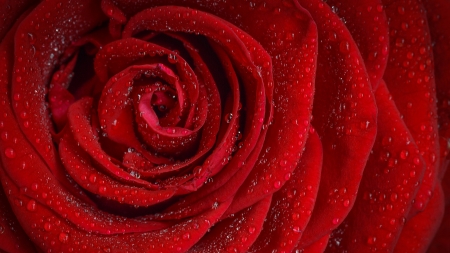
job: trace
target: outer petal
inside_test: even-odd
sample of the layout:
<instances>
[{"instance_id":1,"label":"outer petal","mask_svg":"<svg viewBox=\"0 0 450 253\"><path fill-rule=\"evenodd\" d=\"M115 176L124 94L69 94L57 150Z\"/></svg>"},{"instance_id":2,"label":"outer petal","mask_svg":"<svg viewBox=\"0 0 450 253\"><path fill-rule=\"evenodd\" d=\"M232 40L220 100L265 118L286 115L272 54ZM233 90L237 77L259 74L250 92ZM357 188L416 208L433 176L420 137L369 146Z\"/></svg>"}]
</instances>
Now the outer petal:
<instances>
[{"instance_id":1,"label":"outer petal","mask_svg":"<svg viewBox=\"0 0 450 253\"><path fill-rule=\"evenodd\" d=\"M53 147L50 131L51 127L45 104L46 88L50 79L50 75L64 49L71 41L97 26L105 18L101 15L100 4L95 1L87 0L75 3L69 2L64 4L60 1L52 0L40 3L21 23L15 35L14 55L15 59L11 82L11 94L16 98L13 109L21 130L25 135L27 140L35 145L37 154L43 157L51 170L56 174L57 166L56 151ZM65 22L73 16L79 17L72 22ZM47 17L48 12L62 14Z\"/></svg>"},{"instance_id":2,"label":"outer petal","mask_svg":"<svg viewBox=\"0 0 450 253\"><path fill-rule=\"evenodd\" d=\"M439 177L442 177L449 163L448 155L450 151L450 146L449 142L450 136L450 70L450 44L448 43L450 40L450 16L447 14L450 13L450 1L442 0L433 0L429 1L422 1L425 6L427 13L428 24L430 29L431 38L433 46L434 70L436 85L436 90L438 110L438 122L441 147L441 155Z\"/></svg>"},{"instance_id":3,"label":"outer petal","mask_svg":"<svg viewBox=\"0 0 450 253\"><path fill-rule=\"evenodd\" d=\"M7 199L5 195L2 187L0 187L0 251L3 250L7 252L14 253L21 253L34 252L35 250L30 240L21 227L13 213Z\"/></svg>"},{"instance_id":4,"label":"outer petal","mask_svg":"<svg viewBox=\"0 0 450 253\"><path fill-rule=\"evenodd\" d=\"M319 51L318 66L316 76L316 92L314 97L313 124L321 139L324 152L322 174L318 197L315 208L310 221L301 240L301 247L306 246L325 235L340 224L352 208L360 182L362 174L375 139L376 129L376 117L377 109L368 76L363 64L363 60L351 35L342 22L327 4L316 0L303 0L298 2L309 10L318 26L319 34Z\"/></svg>"},{"instance_id":5,"label":"outer petal","mask_svg":"<svg viewBox=\"0 0 450 253\"><path fill-rule=\"evenodd\" d=\"M36 0L19 0L15 1L4 1L0 2L0 42L9 30L17 20L22 13L28 8L39 1Z\"/></svg>"},{"instance_id":6,"label":"outer petal","mask_svg":"<svg viewBox=\"0 0 450 253\"><path fill-rule=\"evenodd\" d=\"M443 193L439 184L434 191L428 204L424 211L418 214L408 221L407 222L396 246L394 252L402 253L417 252L422 252L426 251L437 231L444 215Z\"/></svg>"},{"instance_id":7,"label":"outer petal","mask_svg":"<svg viewBox=\"0 0 450 253\"><path fill-rule=\"evenodd\" d=\"M188 252L248 252L249 247L251 246L261 232L263 224L265 223L267 213L270 207L272 196L268 196L254 205L237 213L232 217L230 217L216 224L203 239Z\"/></svg>"},{"instance_id":8,"label":"outer petal","mask_svg":"<svg viewBox=\"0 0 450 253\"><path fill-rule=\"evenodd\" d=\"M289 180L280 191L276 192L273 196L272 204L261 234L248 252L269 252L278 251L291 252L298 243L305 228L310 218L316 199L319 186L322 163L322 147L317 133L311 128L311 132L306 144L304 153L301 161L293 173L289 173L285 175Z\"/></svg>"},{"instance_id":9,"label":"outer petal","mask_svg":"<svg viewBox=\"0 0 450 253\"><path fill-rule=\"evenodd\" d=\"M344 250L351 252L368 252L375 250L390 252L395 246L402 230L405 221L405 217L408 213L417 190L417 186L423 177L425 164L421 159L417 146L414 142L410 133L401 118L400 114L390 96L385 84L381 82L375 94L379 111L378 116L378 127L377 138L362 179L357 199L349 215L341 226L333 232L331 242L328 248L329 252Z\"/></svg>"},{"instance_id":10,"label":"outer petal","mask_svg":"<svg viewBox=\"0 0 450 253\"><path fill-rule=\"evenodd\" d=\"M19 204L12 207L17 216L26 221L21 223L23 228L31 237L35 244L43 250L53 249L57 252L124 252L128 251L137 252L184 252L197 242L217 221L229 205L229 201L211 208L206 212L193 218L184 220L177 224L162 230L136 233L93 233L87 231L59 216L56 216L52 209L45 206L24 195L19 194L19 190L2 171L0 171L6 191L10 191L13 196L16 196L15 201ZM29 203L33 203L32 208L29 208ZM129 223L128 226L136 226ZM108 224L104 221L103 225Z\"/></svg>"},{"instance_id":11,"label":"outer petal","mask_svg":"<svg viewBox=\"0 0 450 253\"><path fill-rule=\"evenodd\" d=\"M297 247L295 252L302 253L317 253L324 252L328 244L330 236L330 234L324 236L318 240L304 248L301 248Z\"/></svg>"},{"instance_id":12,"label":"outer petal","mask_svg":"<svg viewBox=\"0 0 450 253\"><path fill-rule=\"evenodd\" d=\"M432 48L425 10L420 2L415 0L403 0L399 1L385 0L383 2L386 6L386 13L389 19L390 39L390 48L388 65L385 72L384 79L396 105L412 135L426 164L425 176L416 197L410 216L425 207L437 182L440 149L439 151L436 99L436 94Z\"/></svg>"},{"instance_id":13,"label":"outer petal","mask_svg":"<svg viewBox=\"0 0 450 253\"><path fill-rule=\"evenodd\" d=\"M388 56L389 37L388 32L388 24L381 0L368 0L370 1L349 0L345 1L333 0L326 1L338 15L349 30L358 47L365 64L372 86L375 90L379 83L384 73L386 67Z\"/></svg>"},{"instance_id":14,"label":"outer petal","mask_svg":"<svg viewBox=\"0 0 450 253\"><path fill-rule=\"evenodd\" d=\"M448 239L448 235L450 235L450 212L447 205L445 209L445 213L441 224L439 230L438 230L434 239L431 243L428 252L431 253L450 252L450 242Z\"/></svg>"},{"instance_id":15,"label":"outer petal","mask_svg":"<svg viewBox=\"0 0 450 253\"><path fill-rule=\"evenodd\" d=\"M249 31L264 47L271 54L273 61L274 85L274 115L269 127L262 151L254 168L242 187L238 191L230 208L226 213L231 214L246 207L260 199L279 190L287 180L285 176L296 168L303 149L310 125L310 117L313 91L314 87L314 72L316 65L317 41L317 34L316 27L306 10L299 6L286 1L284 6L276 6L272 1L270 7L261 2L260 8L265 11L255 12L255 17L275 33L282 32L276 35L279 39L277 44L270 41L262 29L253 26ZM276 15L274 20L269 20L263 16L270 10L276 14L285 13L285 15ZM277 30L276 27L283 27ZM272 15L270 11L267 15Z\"/></svg>"}]
</instances>

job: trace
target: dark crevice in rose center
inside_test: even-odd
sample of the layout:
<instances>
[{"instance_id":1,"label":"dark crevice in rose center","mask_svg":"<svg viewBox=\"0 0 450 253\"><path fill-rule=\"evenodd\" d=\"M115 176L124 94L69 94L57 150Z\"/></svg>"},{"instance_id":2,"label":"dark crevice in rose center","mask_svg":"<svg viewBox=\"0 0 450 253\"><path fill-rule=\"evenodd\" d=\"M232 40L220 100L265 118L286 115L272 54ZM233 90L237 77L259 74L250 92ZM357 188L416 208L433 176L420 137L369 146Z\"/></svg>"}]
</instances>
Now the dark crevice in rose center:
<instances>
[{"instance_id":1,"label":"dark crevice in rose center","mask_svg":"<svg viewBox=\"0 0 450 253\"><path fill-rule=\"evenodd\" d=\"M169 206L174 203L178 201L179 197L175 197L160 203L147 207L131 205L127 204L119 203L115 201L107 199L103 197L95 195L89 192L85 192L93 199L94 199L99 209L104 210L110 213L126 217L133 218L146 215L159 213L164 210Z\"/></svg>"},{"instance_id":2,"label":"dark crevice in rose center","mask_svg":"<svg viewBox=\"0 0 450 253\"><path fill-rule=\"evenodd\" d=\"M153 94L151 101L151 105L156 114L157 114L158 118L164 118L170 110L174 108L176 104L176 99L177 99L176 95L169 93L171 92L158 91Z\"/></svg>"},{"instance_id":3,"label":"dark crevice in rose center","mask_svg":"<svg viewBox=\"0 0 450 253\"><path fill-rule=\"evenodd\" d=\"M72 82L70 84L68 90L71 93L75 95L76 98L78 94L86 95L79 89L84 89L87 82L93 78L95 74L93 65L94 57L93 55L88 54L84 48L78 49L78 58L74 69Z\"/></svg>"}]
</instances>

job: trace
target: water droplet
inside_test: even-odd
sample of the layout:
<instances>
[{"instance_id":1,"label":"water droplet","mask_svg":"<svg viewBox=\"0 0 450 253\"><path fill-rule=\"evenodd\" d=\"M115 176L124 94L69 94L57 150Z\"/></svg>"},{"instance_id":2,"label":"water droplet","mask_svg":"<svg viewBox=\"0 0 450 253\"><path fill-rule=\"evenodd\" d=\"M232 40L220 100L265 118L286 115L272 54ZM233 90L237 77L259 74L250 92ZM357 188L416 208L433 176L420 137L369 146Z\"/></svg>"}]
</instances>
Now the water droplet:
<instances>
[{"instance_id":1,"label":"water droplet","mask_svg":"<svg viewBox=\"0 0 450 253\"><path fill-rule=\"evenodd\" d=\"M233 114L231 113L229 113L225 115L225 119L226 123L230 123L233 117Z\"/></svg>"},{"instance_id":2,"label":"water droplet","mask_svg":"<svg viewBox=\"0 0 450 253\"><path fill-rule=\"evenodd\" d=\"M3 141L7 141L8 139L8 135L9 137L8 132L5 131L1 133L1 138Z\"/></svg>"},{"instance_id":3,"label":"water droplet","mask_svg":"<svg viewBox=\"0 0 450 253\"><path fill-rule=\"evenodd\" d=\"M374 244L376 241L376 237L370 237L367 239L367 243L370 245Z\"/></svg>"},{"instance_id":4,"label":"water droplet","mask_svg":"<svg viewBox=\"0 0 450 253\"><path fill-rule=\"evenodd\" d=\"M420 48L419 50L420 54L425 54L426 52L426 48L424 47L420 47Z\"/></svg>"},{"instance_id":5,"label":"water droplet","mask_svg":"<svg viewBox=\"0 0 450 253\"><path fill-rule=\"evenodd\" d=\"M340 50L343 53L345 53L349 52L350 48L349 42L344 40L345 41L341 41L339 46Z\"/></svg>"},{"instance_id":6,"label":"water droplet","mask_svg":"<svg viewBox=\"0 0 450 253\"><path fill-rule=\"evenodd\" d=\"M291 176L291 173L286 173L285 176L285 180L289 180Z\"/></svg>"},{"instance_id":7,"label":"water droplet","mask_svg":"<svg viewBox=\"0 0 450 253\"><path fill-rule=\"evenodd\" d=\"M278 189L281 187L281 182L280 181L276 181L275 183L274 181L274 186L277 190Z\"/></svg>"},{"instance_id":8,"label":"water droplet","mask_svg":"<svg viewBox=\"0 0 450 253\"><path fill-rule=\"evenodd\" d=\"M15 158L16 155L14 150L11 148L6 148L4 152L6 157L10 158L12 158L10 159Z\"/></svg>"},{"instance_id":9,"label":"water droplet","mask_svg":"<svg viewBox=\"0 0 450 253\"><path fill-rule=\"evenodd\" d=\"M98 190L100 194L101 193L105 193L107 189L105 186L100 186Z\"/></svg>"},{"instance_id":10,"label":"water droplet","mask_svg":"<svg viewBox=\"0 0 450 253\"><path fill-rule=\"evenodd\" d=\"M400 158L404 160L405 159L407 158L409 153L407 152L409 151L403 150L400 152Z\"/></svg>"},{"instance_id":11,"label":"water droplet","mask_svg":"<svg viewBox=\"0 0 450 253\"><path fill-rule=\"evenodd\" d=\"M345 199L343 203L344 207L348 207L350 205L350 201L351 200L347 199L346 200Z\"/></svg>"},{"instance_id":12,"label":"water droplet","mask_svg":"<svg viewBox=\"0 0 450 253\"><path fill-rule=\"evenodd\" d=\"M46 222L44 225L44 229L47 231L50 231L52 229L52 225L50 223Z\"/></svg>"},{"instance_id":13,"label":"water droplet","mask_svg":"<svg viewBox=\"0 0 450 253\"><path fill-rule=\"evenodd\" d=\"M33 183L31 186L31 189L34 191L36 191L38 188L39 187L37 183Z\"/></svg>"},{"instance_id":14,"label":"water droplet","mask_svg":"<svg viewBox=\"0 0 450 253\"><path fill-rule=\"evenodd\" d=\"M89 180L91 183L95 183L97 178L95 174L91 174L89 178Z\"/></svg>"},{"instance_id":15,"label":"water droplet","mask_svg":"<svg viewBox=\"0 0 450 253\"><path fill-rule=\"evenodd\" d=\"M188 233L184 233L186 234L183 234L182 238L185 240L189 240L190 238L190 234Z\"/></svg>"},{"instance_id":16,"label":"water droplet","mask_svg":"<svg viewBox=\"0 0 450 253\"><path fill-rule=\"evenodd\" d=\"M338 218L334 218L332 221L333 224L335 225L339 223L340 219Z\"/></svg>"},{"instance_id":17,"label":"water droplet","mask_svg":"<svg viewBox=\"0 0 450 253\"><path fill-rule=\"evenodd\" d=\"M36 209L36 204L35 200L30 200L27 204L27 210L31 211L35 211Z\"/></svg>"},{"instance_id":18,"label":"water droplet","mask_svg":"<svg viewBox=\"0 0 450 253\"><path fill-rule=\"evenodd\" d=\"M398 196L396 193L392 193L390 197L391 201L393 201L393 202L397 200Z\"/></svg>"},{"instance_id":19,"label":"water droplet","mask_svg":"<svg viewBox=\"0 0 450 253\"><path fill-rule=\"evenodd\" d=\"M255 232L256 228L252 226L250 227L249 227L248 231L251 235L252 234Z\"/></svg>"},{"instance_id":20,"label":"water droplet","mask_svg":"<svg viewBox=\"0 0 450 253\"><path fill-rule=\"evenodd\" d=\"M67 234L63 232L60 233L58 238L60 242L65 243L68 241L68 234Z\"/></svg>"}]
</instances>

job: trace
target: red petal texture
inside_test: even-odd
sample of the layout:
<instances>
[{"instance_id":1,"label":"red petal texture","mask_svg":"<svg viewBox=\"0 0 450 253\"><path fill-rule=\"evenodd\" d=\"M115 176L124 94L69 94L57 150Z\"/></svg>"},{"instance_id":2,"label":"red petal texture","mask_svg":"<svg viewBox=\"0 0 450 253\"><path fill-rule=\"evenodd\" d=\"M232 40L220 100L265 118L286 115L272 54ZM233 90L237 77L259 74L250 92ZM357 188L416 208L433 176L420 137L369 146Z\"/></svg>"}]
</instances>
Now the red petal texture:
<instances>
[{"instance_id":1,"label":"red petal texture","mask_svg":"<svg viewBox=\"0 0 450 253\"><path fill-rule=\"evenodd\" d=\"M253 245L249 252L268 252L278 250L288 252L292 251L298 242L308 222L314 206L314 201L317 195L320 178L320 170L322 163L322 147L317 133L314 130L310 135L306 144L306 149L302 159L293 173L286 174L285 177L290 179L281 190L274 194L270 211L267 217L268 221L264 225L262 233L258 239ZM303 188L297 186L301 184Z\"/></svg>"},{"instance_id":2,"label":"red petal texture","mask_svg":"<svg viewBox=\"0 0 450 253\"><path fill-rule=\"evenodd\" d=\"M329 240L330 235L326 235L313 243L304 248L298 248L297 247L296 252L307 253L324 252L325 249Z\"/></svg>"},{"instance_id":3,"label":"red petal texture","mask_svg":"<svg viewBox=\"0 0 450 253\"><path fill-rule=\"evenodd\" d=\"M357 45L362 58L364 59L365 67L368 73L372 87L376 89L384 73L387 64L389 43L388 23L382 2L380 0L362 1L353 0L343 1L333 1L327 1L327 4L331 6L333 10L342 20L351 34Z\"/></svg>"},{"instance_id":4,"label":"red petal texture","mask_svg":"<svg viewBox=\"0 0 450 253\"><path fill-rule=\"evenodd\" d=\"M424 211L415 216L407 222L396 246L394 252L422 252L426 251L435 235L444 215L443 194L440 186L437 186L427 206Z\"/></svg>"},{"instance_id":5,"label":"red petal texture","mask_svg":"<svg viewBox=\"0 0 450 253\"><path fill-rule=\"evenodd\" d=\"M437 124L436 93L430 35L427 23L425 10L422 4L418 1L382 1L386 6L386 13L389 19L390 35L390 56L384 78L395 103L420 150L420 154L426 165L425 176L416 197L412 212L423 209L426 205L437 182L437 169L439 165L439 143L437 131Z\"/></svg>"},{"instance_id":6,"label":"red petal texture","mask_svg":"<svg viewBox=\"0 0 450 253\"><path fill-rule=\"evenodd\" d=\"M39 2L35 0L20 0L18 1L2 1L0 4L0 10L2 10L0 15L0 39L2 39L6 36L7 32L11 29L16 21L20 16L24 12L30 7Z\"/></svg>"},{"instance_id":7,"label":"red petal texture","mask_svg":"<svg viewBox=\"0 0 450 253\"><path fill-rule=\"evenodd\" d=\"M449 120L450 115L448 103L450 95L450 74L448 71L450 64L448 60L450 56L450 46L447 41L450 37L450 17L444 14L450 12L450 3L447 1L423 1L423 3L427 12L427 21L430 29L431 41L433 45L433 55L435 70L434 72L435 76L438 112L438 123L441 148L440 170L438 176L441 177L445 172L445 170L448 166L448 154L450 147L447 141L450 135Z\"/></svg>"},{"instance_id":8,"label":"red petal texture","mask_svg":"<svg viewBox=\"0 0 450 253\"><path fill-rule=\"evenodd\" d=\"M450 158L450 2L446 0L326 0L224 0L218 1L136 0L0 1L0 252L304 252L449 252Z\"/></svg>"},{"instance_id":9,"label":"red petal texture","mask_svg":"<svg viewBox=\"0 0 450 253\"><path fill-rule=\"evenodd\" d=\"M16 218L13 214L9 205L7 198L2 190L0 194L0 249L6 252L32 252L34 249L34 247L29 239L21 227Z\"/></svg>"},{"instance_id":10,"label":"red petal texture","mask_svg":"<svg viewBox=\"0 0 450 253\"><path fill-rule=\"evenodd\" d=\"M337 15L333 13L329 6L318 1L298 1L310 11L313 18L317 22L319 33L319 51L314 109L313 114L313 123L321 139L323 147L323 167L317 202L309 224L301 241L301 246L305 246L325 235L338 226L348 213L353 205L364 168L375 138L376 130L376 106L368 76L365 70L361 56L351 35Z\"/></svg>"},{"instance_id":11,"label":"red petal texture","mask_svg":"<svg viewBox=\"0 0 450 253\"><path fill-rule=\"evenodd\" d=\"M418 148L403 121L393 102L385 84L381 82L375 93L378 109L378 125L377 138L367 165L365 169L364 177L361 182L357 199L349 215L341 226L333 232L329 248L330 252L346 249L356 252L369 252L373 250L379 250L388 251L394 247L403 228L406 216L411 207L412 202L417 190L416 186L423 177L424 163L421 159Z\"/></svg>"}]
</instances>

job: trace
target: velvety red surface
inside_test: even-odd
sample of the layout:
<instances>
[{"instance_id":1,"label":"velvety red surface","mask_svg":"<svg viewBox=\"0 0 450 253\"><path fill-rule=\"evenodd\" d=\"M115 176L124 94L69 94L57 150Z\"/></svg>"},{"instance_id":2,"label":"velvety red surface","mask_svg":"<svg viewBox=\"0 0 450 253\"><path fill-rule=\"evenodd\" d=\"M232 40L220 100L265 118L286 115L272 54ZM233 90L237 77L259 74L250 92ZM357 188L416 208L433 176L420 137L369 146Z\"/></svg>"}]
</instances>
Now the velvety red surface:
<instances>
[{"instance_id":1,"label":"velvety red surface","mask_svg":"<svg viewBox=\"0 0 450 253\"><path fill-rule=\"evenodd\" d=\"M205 1L95 0L59 1L0 1L0 251L15 252L441 252L450 251L449 235L450 174L448 170L450 141L450 2L446 0L362 0Z\"/></svg>"}]
</instances>

